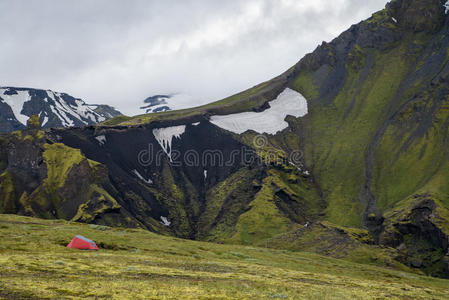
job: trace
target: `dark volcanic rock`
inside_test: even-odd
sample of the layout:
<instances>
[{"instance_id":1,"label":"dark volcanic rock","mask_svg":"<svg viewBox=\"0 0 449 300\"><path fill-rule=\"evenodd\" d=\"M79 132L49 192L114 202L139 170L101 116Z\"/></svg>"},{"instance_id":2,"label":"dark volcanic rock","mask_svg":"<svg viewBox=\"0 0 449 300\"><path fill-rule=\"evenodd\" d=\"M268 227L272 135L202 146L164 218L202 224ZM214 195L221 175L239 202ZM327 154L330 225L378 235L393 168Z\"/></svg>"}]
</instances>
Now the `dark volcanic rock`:
<instances>
[{"instance_id":1,"label":"dark volcanic rock","mask_svg":"<svg viewBox=\"0 0 449 300\"><path fill-rule=\"evenodd\" d=\"M409 212L405 211L394 217L388 220L384 231L381 236L380 243L384 245L394 247L401 251L408 253L404 262L415 268L422 268L437 276L449 277L449 270L446 263L446 255L449 249L449 236L439 228L436 221L439 217L436 211L437 206L430 195L416 195L416 202Z\"/></svg>"}]
</instances>

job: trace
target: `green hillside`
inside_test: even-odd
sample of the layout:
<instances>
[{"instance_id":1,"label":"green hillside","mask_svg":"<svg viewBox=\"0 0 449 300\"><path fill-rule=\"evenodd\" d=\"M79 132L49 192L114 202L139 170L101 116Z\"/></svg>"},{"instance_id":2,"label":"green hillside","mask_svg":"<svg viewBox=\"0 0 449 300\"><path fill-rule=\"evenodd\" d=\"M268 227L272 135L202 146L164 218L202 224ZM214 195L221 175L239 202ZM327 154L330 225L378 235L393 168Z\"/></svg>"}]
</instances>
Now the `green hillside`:
<instances>
[{"instance_id":1,"label":"green hillside","mask_svg":"<svg viewBox=\"0 0 449 300\"><path fill-rule=\"evenodd\" d=\"M158 235L139 229L114 228L61 221L53 221L9 215L0 215L0 233L2 240L0 247L0 297L8 299L80 299L101 298L124 299L375 299L383 298L400 299L445 299L449 291L447 281L406 272L366 265L361 265L308 253L252 247L237 246L191 241ZM96 241L100 248L98 252L70 249L65 247L76 234L81 234Z\"/></svg>"}]
</instances>

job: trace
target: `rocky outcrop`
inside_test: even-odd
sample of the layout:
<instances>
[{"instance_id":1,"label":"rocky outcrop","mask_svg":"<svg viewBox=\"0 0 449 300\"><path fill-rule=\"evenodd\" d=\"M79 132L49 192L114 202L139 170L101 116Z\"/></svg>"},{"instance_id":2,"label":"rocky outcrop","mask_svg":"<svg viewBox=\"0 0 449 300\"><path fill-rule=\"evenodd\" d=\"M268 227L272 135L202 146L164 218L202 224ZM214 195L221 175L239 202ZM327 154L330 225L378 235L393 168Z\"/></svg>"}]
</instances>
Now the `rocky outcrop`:
<instances>
[{"instance_id":1,"label":"rocky outcrop","mask_svg":"<svg viewBox=\"0 0 449 300\"><path fill-rule=\"evenodd\" d=\"M445 11L444 4L448 1L444 0L430 0L426 1L420 0L395 0L387 4L387 9L389 14L394 17L402 28L416 32L422 32L433 33L439 31L444 23L445 19Z\"/></svg>"},{"instance_id":2,"label":"rocky outcrop","mask_svg":"<svg viewBox=\"0 0 449 300\"><path fill-rule=\"evenodd\" d=\"M449 256L449 237L448 232L443 229L439 220L444 220L446 224L449 223L444 217L439 215L437 209L437 205L430 195L422 194L413 196L408 205L400 211L398 210L389 214L385 225L385 229L381 236L380 243L389 246L396 248L402 255L402 261L411 267L423 269L433 276L449 277L449 269L447 263Z\"/></svg>"},{"instance_id":3,"label":"rocky outcrop","mask_svg":"<svg viewBox=\"0 0 449 300\"><path fill-rule=\"evenodd\" d=\"M114 191L107 177L107 169L103 166L84 157L79 150L55 143L47 138L43 132L39 130L39 123L37 118L32 118L27 129L2 138L2 155L1 160L3 167L0 176L0 213L19 213L25 215L47 218L61 218L69 220L81 220L108 225L118 225L134 227L141 226L137 221L131 219L129 213L120 206L107 190Z\"/></svg>"}]
</instances>

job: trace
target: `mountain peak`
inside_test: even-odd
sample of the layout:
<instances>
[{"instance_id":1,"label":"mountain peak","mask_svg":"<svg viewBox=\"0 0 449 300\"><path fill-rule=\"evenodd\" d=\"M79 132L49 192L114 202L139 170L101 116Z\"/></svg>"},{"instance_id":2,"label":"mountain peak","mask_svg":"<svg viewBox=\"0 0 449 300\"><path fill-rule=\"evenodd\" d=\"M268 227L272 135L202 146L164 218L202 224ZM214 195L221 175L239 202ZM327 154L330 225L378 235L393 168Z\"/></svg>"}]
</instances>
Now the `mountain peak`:
<instances>
[{"instance_id":1,"label":"mountain peak","mask_svg":"<svg viewBox=\"0 0 449 300\"><path fill-rule=\"evenodd\" d=\"M0 87L0 132L9 132L25 128L27 124L27 120L33 115L37 115L43 128L81 126L92 125L121 114L110 107L102 105L91 106L87 104L81 99L73 97L65 93L53 92L55 91L18 87Z\"/></svg>"},{"instance_id":2,"label":"mountain peak","mask_svg":"<svg viewBox=\"0 0 449 300\"><path fill-rule=\"evenodd\" d=\"M416 32L435 32L442 28L449 6L449 1L443 0L395 0L389 3L386 6L388 12L398 23L402 28Z\"/></svg>"}]
</instances>

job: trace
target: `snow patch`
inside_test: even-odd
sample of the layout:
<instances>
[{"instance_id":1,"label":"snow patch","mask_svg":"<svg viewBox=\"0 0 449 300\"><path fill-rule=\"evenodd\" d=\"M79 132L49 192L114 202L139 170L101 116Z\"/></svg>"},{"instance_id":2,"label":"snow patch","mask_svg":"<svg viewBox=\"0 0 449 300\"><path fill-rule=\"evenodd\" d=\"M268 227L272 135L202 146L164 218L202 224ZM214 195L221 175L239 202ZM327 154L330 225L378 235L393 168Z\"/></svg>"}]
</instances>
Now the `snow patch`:
<instances>
[{"instance_id":1,"label":"snow patch","mask_svg":"<svg viewBox=\"0 0 449 300\"><path fill-rule=\"evenodd\" d=\"M448 1L444 4L445 10L445 14L448 14L449 12L449 1Z\"/></svg>"},{"instance_id":2,"label":"snow patch","mask_svg":"<svg viewBox=\"0 0 449 300\"><path fill-rule=\"evenodd\" d=\"M18 93L15 95L9 95L3 94L8 90L6 89L0 89L0 95L2 95L3 101L2 101L10 106L16 119L25 126L29 117L23 114L22 113L23 107L25 103L31 100L31 96L30 96L28 91L15 91Z\"/></svg>"},{"instance_id":3,"label":"snow patch","mask_svg":"<svg viewBox=\"0 0 449 300\"><path fill-rule=\"evenodd\" d=\"M45 125L48 121L49 120L47 116L45 116L43 120L41 125L42 127L45 126Z\"/></svg>"},{"instance_id":4,"label":"snow patch","mask_svg":"<svg viewBox=\"0 0 449 300\"><path fill-rule=\"evenodd\" d=\"M73 117L81 122L86 125L88 125L86 119L91 121L95 123L104 121L106 119L101 116L94 111L83 101L79 99L74 99L75 105L67 103L62 97L61 93L54 92L50 90L46 90L48 100L49 98L54 103L49 105L53 113L58 117L65 127L73 126L74 124L73 120L69 116Z\"/></svg>"},{"instance_id":5,"label":"snow patch","mask_svg":"<svg viewBox=\"0 0 449 300\"><path fill-rule=\"evenodd\" d=\"M164 128L153 129L153 134L160 145L171 161L172 161L171 155L172 149L172 141L174 137L176 138L180 138L181 136L185 131L186 126L184 125L179 125L181 126L176 126Z\"/></svg>"},{"instance_id":6,"label":"snow patch","mask_svg":"<svg viewBox=\"0 0 449 300\"><path fill-rule=\"evenodd\" d=\"M161 220L161 222L164 226L168 226L166 227L170 226L171 222L169 222L167 218L163 216L161 216L160 218Z\"/></svg>"},{"instance_id":7,"label":"snow patch","mask_svg":"<svg viewBox=\"0 0 449 300\"><path fill-rule=\"evenodd\" d=\"M204 179L207 179L207 172L208 174L207 170L204 170L203 175L204 175Z\"/></svg>"},{"instance_id":8,"label":"snow patch","mask_svg":"<svg viewBox=\"0 0 449 300\"><path fill-rule=\"evenodd\" d=\"M302 171L301 167L298 166L294 163L290 161L289 160L289 164L297 168L298 171Z\"/></svg>"},{"instance_id":9,"label":"snow patch","mask_svg":"<svg viewBox=\"0 0 449 300\"><path fill-rule=\"evenodd\" d=\"M53 113L59 118L62 123L63 126L66 127L70 127L74 125L73 121L68 118L66 114L62 111L60 111L52 105L50 105L50 108Z\"/></svg>"},{"instance_id":10,"label":"snow patch","mask_svg":"<svg viewBox=\"0 0 449 300\"><path fill-rule=\"evenodd\" d=\"M398 23L397 19L393 17L392 18L393 22Z\"/></svg>"},{"instance_id":11,"label":"snow patch","mask_svg":"<svg viewBox=\"0 0 449 300\"><path fill-rule=\"evenodd\" d=\"M56 101L54 97L53 92L51 90L47 90L46 93L47 93L47 97L54 101Z\"/></svg>"},{"instance_id":12,"label":"snow patch","mask_svg":"<svg viewBox=\"0 0 449 300\"><path fill-rule=\"evenodd\" d=\"M193 126L197 126L201 123L199 122L195 122L197 123L192 123Z\"/></svg>"},{"instance_id":13,"label":"snow patch","mask_svg":"<svg viewBox=\"0 0 449 300\"><path fill-rule=\"evenodd\" d=\"M275 100L269 102L270 108L265 110L262 112L248 112L226 115L218 115L212 116L210 121L217 126L229 131L240 134L250 130L260 133L274 134L288 127L288 123L284 119L289 115L296 117L303 117L308 113L307 102L305 98L299 93L287 87Z\"/></svg>"},{"instance_id":14,"label":"snow patch","mask_svg":"<svg viewBox=\"0 0 449 300\"><path fill-rule=\"evenodd\" d=\"M147 181L137 170L134 169L132 172L141 180L148 184L153 184L153 182L150 177Z\"/></svg>"},{"instance_id":15,"label":"snow patch","mask_svg":"<svg viewBox=\"0 0 449 300\"><path fill-rule=\"evenodd\" d=\"M107 141L105 135L101 135L94 138L99 142L99 143L102 147L106 142Z\"/></svg>"}]
</instances>

